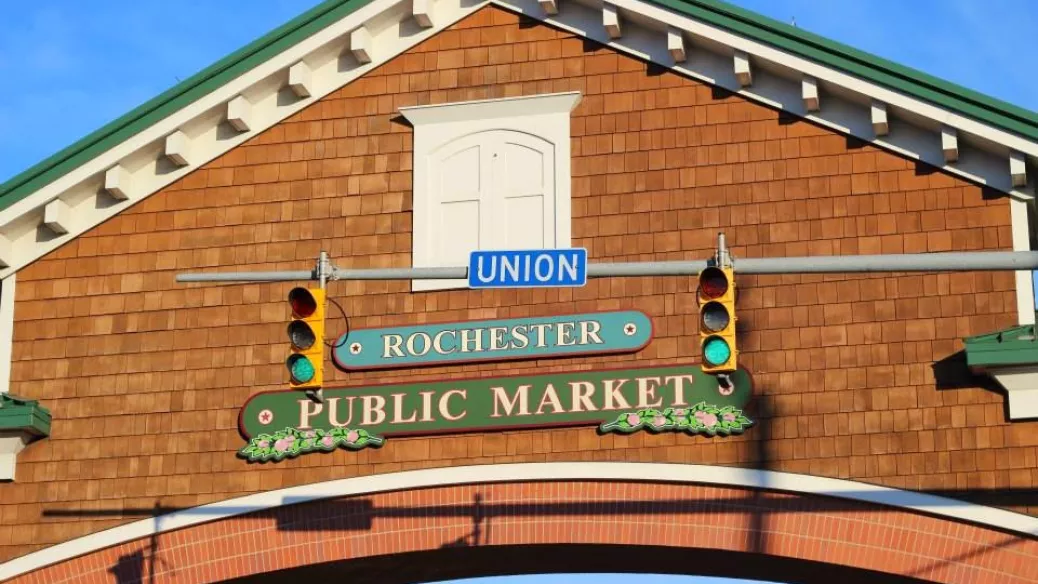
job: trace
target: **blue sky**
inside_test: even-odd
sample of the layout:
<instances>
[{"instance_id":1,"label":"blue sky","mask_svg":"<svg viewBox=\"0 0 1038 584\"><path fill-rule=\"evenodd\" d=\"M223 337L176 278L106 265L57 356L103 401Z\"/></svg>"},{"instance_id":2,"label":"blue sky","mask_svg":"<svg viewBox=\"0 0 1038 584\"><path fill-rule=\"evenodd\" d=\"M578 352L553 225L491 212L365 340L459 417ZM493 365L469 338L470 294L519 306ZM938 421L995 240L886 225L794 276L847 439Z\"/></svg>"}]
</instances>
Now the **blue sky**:
<instances>
[{"instance_id":1,"label":"blue sky","mask_svg":"<svg viewBox=\"0 0 1038 584\"><path fill-rule=\"evenodd\" d=\"M317 0L182 0L174 3L134 0L40 0L7 4L0 23L0 171L1 183L273 28L317 4ZM1038 1L1021 0L739 0L734 3L787 22L795 18L797 26L1032 110L1038 110L1038 72L1031 59L1035 48L1033 32L1038 30ZM493 579L494 584L520 584L533 579L539 584L596 584L606 577L562 575L521 578ZM638 579L644 584L704 584L737 581L664 576Z\"/></svg>"}]
</instances>

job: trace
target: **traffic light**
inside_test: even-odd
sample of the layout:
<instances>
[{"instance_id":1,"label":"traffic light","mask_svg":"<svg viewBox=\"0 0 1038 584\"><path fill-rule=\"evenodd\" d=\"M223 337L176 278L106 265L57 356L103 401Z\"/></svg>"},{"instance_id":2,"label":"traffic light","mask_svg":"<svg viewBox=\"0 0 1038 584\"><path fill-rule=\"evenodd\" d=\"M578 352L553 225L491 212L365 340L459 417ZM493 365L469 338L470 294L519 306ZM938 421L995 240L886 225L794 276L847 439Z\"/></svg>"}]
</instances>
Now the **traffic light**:
<instances>
[{"instance_id":1,"label":"traffic light","mask_svg":"<svg viewBox=\"0 0 1038 584\"><path fill-rule=\"evenodd\" d=\"M732 268L711 266L699 273L698 297L700 312L700 331L702 362L702 372L712 374L726 374L734 372L737 367L737 359L735 301L735 291L734 272Z\"/></svg>"},{"instance_id":2,"label":"traffic light","mask_svg":"<svg viewBox=\"0 0 1038 584\"><path fill-rule=\"evenodd\" d=\"M319 390L323 383L324 341L325 290L298 287L291 290L288 297L292 313L292 320L287 330L292 352L286 363L290 376L289 384L292 389Z\"/></svg>"}]
</instances>

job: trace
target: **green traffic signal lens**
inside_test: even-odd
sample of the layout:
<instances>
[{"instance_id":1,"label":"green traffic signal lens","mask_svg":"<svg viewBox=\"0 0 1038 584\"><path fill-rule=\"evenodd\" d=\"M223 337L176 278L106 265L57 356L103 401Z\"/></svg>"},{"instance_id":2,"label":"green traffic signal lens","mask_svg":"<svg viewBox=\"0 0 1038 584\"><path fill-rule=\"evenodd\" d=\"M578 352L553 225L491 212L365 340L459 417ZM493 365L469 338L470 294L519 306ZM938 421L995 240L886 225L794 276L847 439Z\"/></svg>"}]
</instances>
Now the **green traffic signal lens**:
<instances>
[{"instance_id":1,"label":"green traffic signal lens","mask_svg":"<svg viewBox=\"0 0 1038 584\"><path fill-rule=\"evenodd\" d=\"M714 336L709 338L704 342L702 351L704 360L711 366L720 366L727 362L731 356L731 349L728 343L721 337Z\"/></svg>"},{"instance_id":2,"label":"green traffic signal lens","mask_svg":"<svg viewBox=\"0 0 1038 584\"><path fill-rule=\"evenodd\" d=\"M314 366L306 356L297 354L289 357L287 364L292 379L297 383L307 383L313 380L316 372Z\"/></svg>"},{"instance_id":3,"label":"green traffic signal lens","mask_svg":"<svg viewBox=\"0 0 1038 584\"><path fill-rule=\"evenodd\" d=\"M306 350L313 346L316 341L315 333L309 325L303 321L292 321L288 327L288 335L291 343L297 348L301 350Z\"/></svg>"},{"instance_id":4,"label":"green traffic signal lens","mask_svg":"<svg viewBox=\"0 0 1038 584\"><path fill-rule=\"evenodd\" d=\"M730 323L730 316L726 307L720 303L712 301L706 304L703 308L701 314L701 327L709 332L716 332L726 329Z\"/></svg>"}]
</instances>

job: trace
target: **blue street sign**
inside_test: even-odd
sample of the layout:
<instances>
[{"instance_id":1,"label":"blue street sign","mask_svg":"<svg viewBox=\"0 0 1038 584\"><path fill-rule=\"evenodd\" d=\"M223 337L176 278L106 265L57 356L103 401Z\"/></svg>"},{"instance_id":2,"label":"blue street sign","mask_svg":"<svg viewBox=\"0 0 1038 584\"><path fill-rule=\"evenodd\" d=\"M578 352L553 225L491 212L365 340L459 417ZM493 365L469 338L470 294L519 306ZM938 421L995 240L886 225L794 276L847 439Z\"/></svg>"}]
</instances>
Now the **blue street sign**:
<instances>
[{"instance_id":1,"label":"blue street sign","mask_svg":"<svg viewBox=\"0 0 1038 584\"><path fill-rule=\"evenodd\" d=\"M469 271L469 288L525 288L548 287L580 287L586 285L587 277L587 251L583 248L495 251L475 251L470 254Z\"/></svg>"}]
</instances>

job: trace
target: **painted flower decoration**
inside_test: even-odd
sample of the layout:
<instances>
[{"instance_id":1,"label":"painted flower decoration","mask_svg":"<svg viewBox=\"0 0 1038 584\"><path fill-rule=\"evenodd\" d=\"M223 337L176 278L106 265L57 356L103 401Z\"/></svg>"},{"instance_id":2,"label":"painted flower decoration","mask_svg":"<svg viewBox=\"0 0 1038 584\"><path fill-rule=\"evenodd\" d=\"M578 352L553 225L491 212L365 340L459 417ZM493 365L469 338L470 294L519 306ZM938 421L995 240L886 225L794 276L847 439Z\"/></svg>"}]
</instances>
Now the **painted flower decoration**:
<instances>
[{"instance_id":1,"label":"painted flower decoration","mask_svg":"<svg viewBox=\"0 0 1038 584\"><path fill-rule=\"evenodd\" d=\"M357 450L368 447L378 447L384 443L384 438L369 433L362 429L337 428L330 430L317 429L304 431L289 427L269 434L263 433L251 438L248 444L238 452L239 456L247 459L251 462L279 461L291 457L312 452L327 452L337 447L349 450Z\"/></svg>"},{"instance_id":2,"label":"painted flower decoration","mask_svg":"<svg viewBox=\"0 0 1038 584\"><path fill-rule=\"evenodd\" d=\"M601 424L599 431L605 433L610 432L631 433L647 427L653 431L674 431L692 434L706 434L710 436L740 434L747 428L753 425L753 421L746 417L742 411L732 406L719 407L701 402L689 408L674 409L668 408L662 411L654 409L645 409L634 412L622 413L615 420Z\"/></svg>"}]
</instances>

